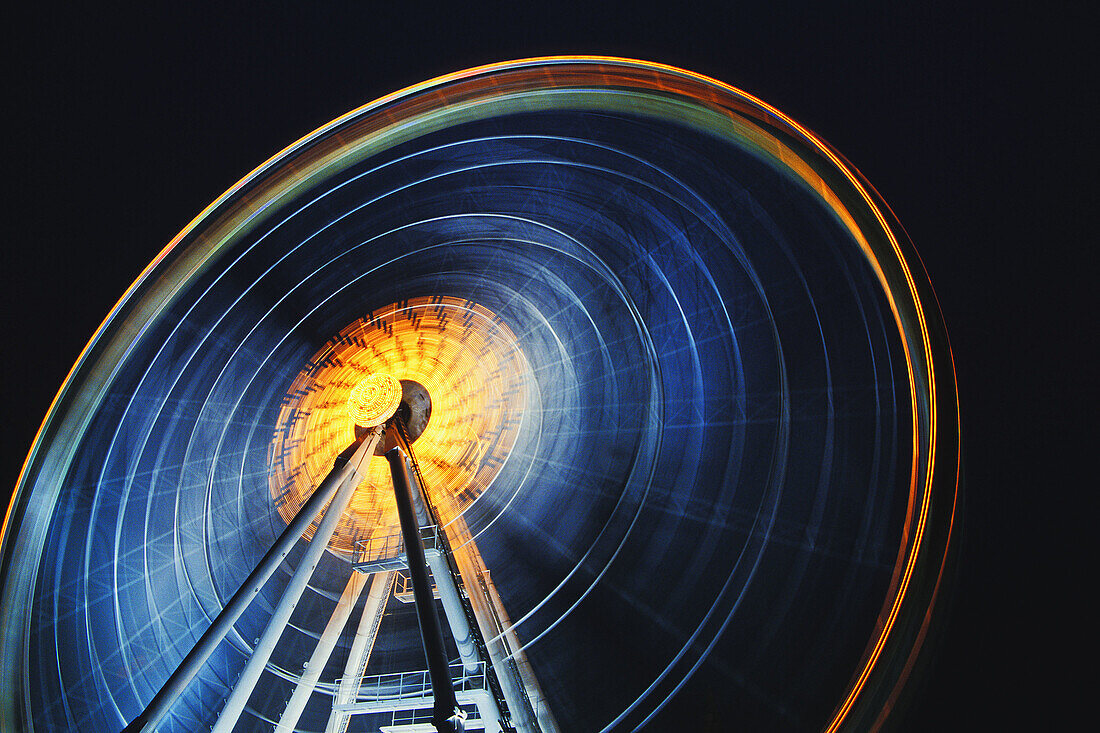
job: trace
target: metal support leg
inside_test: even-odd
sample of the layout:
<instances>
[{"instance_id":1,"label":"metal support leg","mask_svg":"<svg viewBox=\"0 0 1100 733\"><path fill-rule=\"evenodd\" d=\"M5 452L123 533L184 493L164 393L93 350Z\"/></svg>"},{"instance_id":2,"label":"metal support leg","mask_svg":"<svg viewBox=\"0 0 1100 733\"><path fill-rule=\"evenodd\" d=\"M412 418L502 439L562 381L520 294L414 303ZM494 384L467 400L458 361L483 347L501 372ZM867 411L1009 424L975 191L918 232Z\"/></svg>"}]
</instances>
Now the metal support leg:
<instances>
[{"instance_id":1,"label":"metal support leg","mask_svg":"<svg viewBox=\"0 0 1100 733\"><path fill-rule=\"evenodd\" d=\"M366 440L355 453L359 460L348 461L355 464L354 474L346 477L344 484L340 487L319 524L318 528L281 597L266 627L228 698L211 733L230 733L236 724L293 612L328 545L340 518L350 501L360 480L360 465L363 475L377 439L377 433L374 438ZM369 452L362 454L365 447Z\"/></svg>"},{"instance_id":2,"label":"metal support leg","mask_svg":"<svg viewBox=\"0 0 1100 733\"><path fill-rule=\"evenodd\" d=\"M484 661L479 658L472 630L467 619L458 587L453 577L448 563L441 551L428 556L427 560L432 572L459 655L466 671L472 674L479 670L479 662ZM412 502L421 526L435 525L437 520L433 512L429 508L428 501L416 475L409 472L407 463L404 469L409 480ZM412 448L406 441L405 445L409 453L404 458L411 458ZM437 526L436 530L441 536L444 532L443 526Z\"/></svg>"},{"instance_id":3,"label":"metal support leg","mask_svg":"<svg viewBox=\"0 0 1100 733\"><path fill-rule=\"evenodd\" d=\"M426 558L436 585L452 635L455 641L459 657L468 673L475 673L479 668L479 659L473 633L468 622L458 588L446 559L441 552L433 553ZM443 532L443 528L438 528L439 533Z\"/></svg>"},{"instance_id":4,"label":"metal support leg","mask_svg":"<svg viewBox=\"0 0 1100 733\"><path fill-rule=\"evenodd\" d=\"M297 684L276 728L276 733L292 733L299 720L342 631L366 582L366 575L353 571L345 588Z\"/></svg>"},{"instance_id":5,"label":"metal support leg","mask_svg":"<svg viewBox=\"0 0 1100 733\"><path fill-rule=\"evenodd\" d=\"M428 576L426 560L413 501L404 451L396 447L386 452L385 457L389 461L397 506L413 589L416 611L427 662L434 700L432 723L440 733L464 732L464 718L455 696L438 616L434 605L432 587Z\"/></svg>"},{"instance_id":6,"label":"metal support leg","mask_svg":"<svg viewBox=\"0 0 1100 733\"><path fill-rule=\"evenodd\" d=\"M332 469L238 590L232 597L143 711L125 728L123 733L151 733L211 655L317 515L330 501L352 472L356 470L360 463L371 456L378 439L378 431L365 437L348 461L343 453Z\"/></svg>"},{"instance_id":7,"label":"metal support leg","mask_svg":"<svg viewBox=\"0 0 1100 733\"><path fill-rule=\"evenodd\" d=\"M428 560L444 609L444 614L448 622L465 670L471 674L480 670L480 661L472 632L468 623L456 583L451 575L450 569L442 555L431 555ZM499 722L502 716L494 698L490 695L480 696L476 702L479 714L486 727L486 733L497 733L500 729Z\"/></svg>"},{"instance_id":8,"label":"metal support leg","mask_svg":"<svg viewBox=\"0 0 1100 733\"><path fill-rule=\"evenodd\" d=\"M511 626L511 622L464 520L459 516L449 525L455 538L454 558L468 591L469 598L482 635L486 642L486 649L496 673L510 712L512 725L521 733L555 733L560 730L548 705L533 671Z\"/></svg>"},{"instance_id":9,"label":"metal support leg","mask_svg":"<svg viewBox=\"0 0 1100 733\"><path fill-rule=\"evenodd\" d=\"M333 708L324 733L344 733L348 720L347 714L335 710L336 706L354 702L358 694L365 669L368 664L381 620L393 581L394 573L390 571L382 571L374 574L356 633L340 680L333 701Z\"/></svg>"},{"instance_id":10,"label":"metal support leg","mask_svg":"<svg viewBox=\"0 0 1100 733\"><path fill-rule=\"evenodd\" d=\"M477 648L473 630L469 623L456 579L441 547L441 552L428 555L428 561L459 655L466 672L472 674L479 671L482 660ZM500 733L503 716L494 696L488 694L477 697L475 704L487 733ZM438 519L430 507L417 471L410 473L413 504L421 523L435 525ZM403 441L409 453L407 458L413 458L411 445ZM442 535L446 547L444 530L440 525L435 530Z\"/></svg>"}]
</instances>

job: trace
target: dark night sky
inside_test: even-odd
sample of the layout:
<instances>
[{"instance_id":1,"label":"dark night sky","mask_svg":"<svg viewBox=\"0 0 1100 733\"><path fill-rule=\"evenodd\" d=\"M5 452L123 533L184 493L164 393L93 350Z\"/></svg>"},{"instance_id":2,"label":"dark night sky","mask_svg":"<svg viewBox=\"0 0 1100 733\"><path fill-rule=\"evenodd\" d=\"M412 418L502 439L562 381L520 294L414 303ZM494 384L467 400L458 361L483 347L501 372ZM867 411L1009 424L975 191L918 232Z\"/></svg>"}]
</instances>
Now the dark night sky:
<instances>
[{"instance_id":1,"label":"dark night sky","mask_svg":"<svg viewBox=\"0 0 1100 733\"><path fill-rule=\"evenodd\" d=\"M1042 4L1042 17L997 5L920 4L900 10L772 6L768 10L634 5L612 11L587 2L569 10L515 3L440 12L394 3L289 10L279 2L251 12L208 6L125 15L93 5L81 10L43 10L5 22L10 76L3 96L14 99L14 126L5 154L5 189L15 206L6 221L3 246L4 400L2 485L12 487L38 425L71 364L113 303L163 245L212 199L277 150L353 107L406 85L472 65L543 54L594 53L630 56L678 65L719 78L767 100L823 136L863 171L893 208L916 244L939 296L956 355L963 417L966 502L959 573L936 657L905 728L915 730L1055 728L1085 687L1063 663L1085 653L1078 629L1093 617L1076 586L1095 575L1083 552L1097 479L1080 469L1086 442L1084 376L1095 373L1082 346L1096 341L1095 306L1085 310L1085 280L1097 261L1083 221L1095 206L1094 128L1079 108L1097 93L1087 65L1085 13Z\"/></svg>"}]
</instances>

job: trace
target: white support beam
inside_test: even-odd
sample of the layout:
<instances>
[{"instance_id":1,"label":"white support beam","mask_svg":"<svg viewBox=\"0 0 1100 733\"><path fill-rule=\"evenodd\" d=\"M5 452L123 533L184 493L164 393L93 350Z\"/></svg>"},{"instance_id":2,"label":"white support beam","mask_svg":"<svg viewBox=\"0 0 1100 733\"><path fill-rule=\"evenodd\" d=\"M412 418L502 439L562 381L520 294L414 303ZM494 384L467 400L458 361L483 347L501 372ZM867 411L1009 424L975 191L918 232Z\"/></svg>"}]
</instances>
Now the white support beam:
<instances>
[{"instance_id":1,"label":"white support beam","mask_svg":"<svg viewBox=\"0 0 1100 733\"><path fill-rule=\"evenodd\" d=\"M339 636L352 612L362 590L366 584L366 576L358 572L352 572L347 584L313 652L275 729L276 733L292 733L296 726L314 690L324 668L328 662Z\"/></svg>"},{"instance_id":2,"label":"white support beam","mask_svg":"<svg viewBox=\"0 0 1100 733\"><path fill-rule=\"evenodd\" d=\"M487 568L463 518L457 517L447 525L452 541L453 555L465 585L493 667L510 711L512 723L520 733L558 733L559 728L518 638Z\"/></svg>"},{"instance_id":3,"label":"white support beam","mask_svg":"<svg viewBox=\"0 0 1100 733\"><path fill-rule=\"evenodd\" d=\"M390 571L374 573L353 643L334 697L333 708L326 726L326 733L343 733L347 726L348 714L338 711L338 706L346 705L356 700L365 669L369 661L393 581L394 573Z\"/></svg>"},{"instance_id":4,"label":"white support beam","mask_svg":"<svg viewBox=\"0 0 1100 733\"><path fill-rule=\"evenodd\" d=\"M438 553L427 557L444 608L444 612L450 626L464 669L469 673L476 673L483 661L479 657L473 635L466 617L459 591L445 558ZM479 715L484 723L487 733L499 733L501 729L501 713L493 697L488 694L482 694L475 699Z\"/></svg>"},{"instance_id":5,"label":"white support beam","mask_svg":"<svg viewBox=\"0 0 1100 733\"><path fill-rule=\"evenodd\" d=\"M457 581L440 547L438 552L425 555L432 574L463 668L467 674L475 674L484 662L490 661L480 659L473 632L469 624ZM484 723L487 733L500 733L502 716L495 699L489 694L477 695L476 702L479 716ZM422 525L431 523L434 519L428 511L428 503L419 479L419 473L406 464L406 469L412 480L412 494ZM445 529L428 524L437 532L444 533Z\"/></svg>"},{"instance_id":6,"label":"white support beam","mask_svg":"<svg viewBox=\"0 0 1100 733\"><path fill-rule=\"evenodd\" d=\"M344 461L342 455L334 463L333 468L302 506L283 532L234 594L142 712L124 729L124 733L154 733L162 719L234 625L313 520L333 498L347 478L370 453L356 449L350 461ZM378 440L377 430L374 437L365 436L360 448L369 441L371 451Z\"/></svg>"},{"instance_id":7,"label":"white support beam","mask_svg":"<svg viewBox=\"0 0 1100 733\"><path fill-rule=\"evenodd\" d=\"M328 544L336 528L338 521L349 503L361 479L367 472L367 466L380 436L378 431L364 439L349 461L351 472L337 491L280 599L265 629L225 703L218 719L212 729L212 733L230 733L239 719L270 657Z\"/></svg>"}]
</instances>

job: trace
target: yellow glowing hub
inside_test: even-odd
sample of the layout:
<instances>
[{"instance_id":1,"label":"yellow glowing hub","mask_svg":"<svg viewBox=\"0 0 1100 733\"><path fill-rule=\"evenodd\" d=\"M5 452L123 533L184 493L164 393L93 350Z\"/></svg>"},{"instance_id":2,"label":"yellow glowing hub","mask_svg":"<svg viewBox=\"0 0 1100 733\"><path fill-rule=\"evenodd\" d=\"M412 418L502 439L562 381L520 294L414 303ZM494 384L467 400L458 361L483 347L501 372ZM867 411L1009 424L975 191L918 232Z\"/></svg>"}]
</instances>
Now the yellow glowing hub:
<instances>
[{"instance_id":1,"label":"yellow glowing hub","mask_svg":"<svg viewBox=\"0 0 1100 733\"><path fill-rule=\"evenodd\" d=\"M315 354L293 381L281 408L278 425L270 447L270 492L283 519L289 522L331 467L333 459L356 438L355 429L386 421L400 405L400 380L409 379L424 386L432 398L432 414L428 425L415 444L415 454L432 499L444 524L463 513L492 483L516 441L521 426L528 386L528 365L511 330L493 313L472 301L438 296L410 300L380 308L344 328ZM330 546L337 552L351 552L356 541L398 534L399 526L387 462L372 458L366 475L339 524ZM316 529L314 524L304 534L309 539Z\"/></svg>"},{"instance_id":2,"label":"yellow glowing hub","mask_svg":"<svg viewBox=\"0 0 1100 733\"><path fill-rule=\"evenodd\" d=\"M355 425L367 428L374 427L382 424L392 417L400 405L402 397L402 388L400 382L389 374L375 373L360 381L352 390L348 399L348 411Z\"/></svg>"}]
</instances>

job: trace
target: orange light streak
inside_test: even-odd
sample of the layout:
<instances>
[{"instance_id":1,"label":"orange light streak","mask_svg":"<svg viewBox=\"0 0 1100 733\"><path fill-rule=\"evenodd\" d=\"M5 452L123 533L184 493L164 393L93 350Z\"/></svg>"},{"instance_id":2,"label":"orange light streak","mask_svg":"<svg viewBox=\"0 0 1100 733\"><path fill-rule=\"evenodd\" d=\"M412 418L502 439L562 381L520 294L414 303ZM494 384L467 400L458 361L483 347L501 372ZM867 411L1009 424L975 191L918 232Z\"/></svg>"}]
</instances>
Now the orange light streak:
<instances>
[{"instance_id":1,"label":"orange light streak","mask_svg":"<svg viewBox=\"0 0 1100 733\"><path fill-rule=\"evenodd\" d=\"M516 440L526 400L527 364L510 329L487 309L470 301L441 297L413 299L382 308L344 328L316 354L294 380L281 409L276 432L270 447L270 491L284 520L290 522L338 453L353 440L356 420L346 406L367 375L385 374L394 380L411 379L426 387L432 401L431 420L415 444L417 458L434 503L444 524L458 516L490 486ZM387 462L376 457L340 522L331 544L335 551L350 553L356 540L396 535L399 527ZM315 524L304 535L311 539Z\"/></svg>"}]
</instances>

